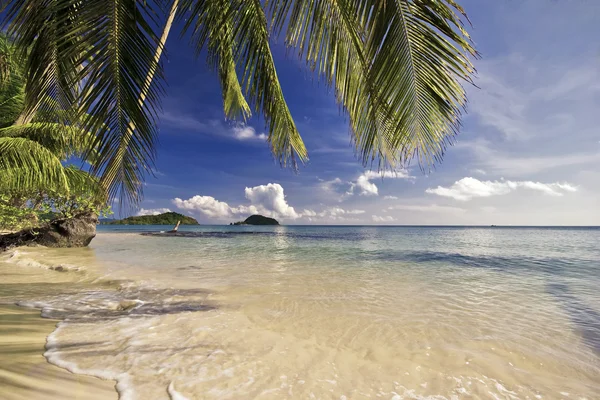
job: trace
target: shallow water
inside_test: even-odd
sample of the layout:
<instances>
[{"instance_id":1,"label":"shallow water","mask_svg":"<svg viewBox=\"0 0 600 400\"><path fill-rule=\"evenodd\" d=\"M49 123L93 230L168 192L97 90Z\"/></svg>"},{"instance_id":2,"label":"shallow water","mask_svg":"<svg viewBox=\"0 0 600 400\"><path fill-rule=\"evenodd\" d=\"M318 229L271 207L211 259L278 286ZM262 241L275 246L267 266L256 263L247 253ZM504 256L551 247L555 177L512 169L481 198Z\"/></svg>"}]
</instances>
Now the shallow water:
<instances>
[{"instance_id":1,"label":"shallow water","mask_svg":"<svg viewBox=\"0 0 600 400\"><path fill-rule=\"evenodd\" d=\"M48 340L47 359L72 371L118 380L118 391L123 399L309 399L465 399L599 399L600 391L600 229L377 227L192 227L184 236L142 235L130 228L159 231L161 227L103 227L89 249L21 249L2 257L5 271L29 271L28 285L0 285L0 300L43 308L43 315L65 319Z\"/></svg>"}]
</instances>

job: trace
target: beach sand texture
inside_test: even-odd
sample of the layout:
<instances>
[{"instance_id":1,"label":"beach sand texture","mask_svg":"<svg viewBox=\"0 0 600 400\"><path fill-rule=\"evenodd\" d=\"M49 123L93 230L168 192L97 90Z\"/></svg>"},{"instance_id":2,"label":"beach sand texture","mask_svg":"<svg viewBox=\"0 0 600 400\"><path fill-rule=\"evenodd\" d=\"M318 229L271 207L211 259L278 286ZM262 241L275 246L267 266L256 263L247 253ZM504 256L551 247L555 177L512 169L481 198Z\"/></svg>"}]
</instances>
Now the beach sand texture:
<instances>
[{"instance_id":1,"label":"beach sand texture","mask_svg":"<svg viewBox=\"0 0 600 400\"><path fill-rule=\"evenodd\" d=\"M30 400L41 399L48 400L59 399L64 400L71 399L108 400L117 399L114 382L106 381L93 377L73 374L65 370L48 363L43 355L46 338L54 329L58 321L54 320L41 318L39 310L25 308L14 306L0 306L0 399L7 400Z\"/></svg>"}]
</instances>

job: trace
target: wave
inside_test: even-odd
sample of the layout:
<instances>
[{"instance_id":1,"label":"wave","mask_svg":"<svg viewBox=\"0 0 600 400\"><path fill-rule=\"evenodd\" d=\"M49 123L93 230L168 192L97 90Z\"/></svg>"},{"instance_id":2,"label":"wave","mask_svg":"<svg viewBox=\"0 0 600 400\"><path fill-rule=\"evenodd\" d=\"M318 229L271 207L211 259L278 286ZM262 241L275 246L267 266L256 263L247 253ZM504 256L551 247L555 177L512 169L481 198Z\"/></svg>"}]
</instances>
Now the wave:
<instances>
[{"instance_id":1,"label":"wave","mask_svg":"<svg viewBox=\"0 0 600 400\"><path fill-rule=\"evenodd\" d=\"M171 400L190 400L175 390L174 385L175 384L171 381L167 389L167 393L169 394Z\"/></svg>"},{"instance_id":2,"label":"wave","mask_svg":"<svg viewBox=\"0 0 600 400\"><path fill-rule=\"evenodd\" d=\"M532 272L553 275L572 274L585 274L590 270L599 268L596 260L576 258L557 258L547 257L543 258L519 255L515 257L490 255L470 255L462 253L457 253L437 251L378 251L376 252L364 252L363 257L371 260L375 258L384 261L404 261L427 264L442 264L466 267L485 268L505 271L515 269L520 269Z\"/></svg>"},{"instance_id":3,"label":"wave","mask_svg":"<svg viewBox=\"0 0 600 400\"><path fill-rule=\"evenodd\" d=\"M41 262L35 259L28 257L29 253L19 250L13 250L2 256L2 261L11 264L15 264L20 266L40 268L60 272L66 272L81 271L85 270L85 267L66 263L53 264L46 262Z\"/></svg>"}]
</instances>

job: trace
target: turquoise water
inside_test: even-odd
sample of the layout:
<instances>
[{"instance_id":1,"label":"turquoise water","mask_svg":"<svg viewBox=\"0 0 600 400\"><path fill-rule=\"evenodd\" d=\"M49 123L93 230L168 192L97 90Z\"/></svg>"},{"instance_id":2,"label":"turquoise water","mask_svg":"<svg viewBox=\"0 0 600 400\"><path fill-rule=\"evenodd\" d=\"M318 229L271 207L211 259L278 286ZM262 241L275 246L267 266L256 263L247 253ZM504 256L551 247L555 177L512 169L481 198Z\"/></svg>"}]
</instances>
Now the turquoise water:
<instances>
[{"instance_id":1,"label":"turquoise water","mask_svg":"<svg viewBox=\"0 0 600 400\"><path fill-rule=\"evenodd\" d=\"M36 262L73 266L94 282L113 282L116 287L79 290L20 298L22 304L42 307L46 315L66 319L52 336L49 360L75 371L117 379L122 398L228 398L423 399L486 398L507 399L597 399L600 393L600 228L382 227L283 226L275 227L183 226L177 236L159 233L172 228L155 226L100 226L90 249L60 250L23 250L10 260L25 267ZM78 348L80 342L96 343Z\"/></svg>"}]
</instances>

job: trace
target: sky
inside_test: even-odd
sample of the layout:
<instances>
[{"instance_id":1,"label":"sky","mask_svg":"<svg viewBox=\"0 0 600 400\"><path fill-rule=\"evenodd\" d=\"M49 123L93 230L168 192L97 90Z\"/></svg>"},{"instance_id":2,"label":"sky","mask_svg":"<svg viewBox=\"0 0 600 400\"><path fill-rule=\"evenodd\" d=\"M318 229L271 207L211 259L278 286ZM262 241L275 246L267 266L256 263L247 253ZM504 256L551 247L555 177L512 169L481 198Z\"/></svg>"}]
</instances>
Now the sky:
<instances>
[{"instance_id":1,"label":"sky","mask_svg":"<svg viewBox=\"0 0 600 400\"><path fill-rule=\"evenodd\" d=\"M494 225L600 225L600 51L600 0L460 0L473 25L470 32L482 59L476 60L476 86L467 86L469 103L460 134L435 169L424 172L415 164L395 173L365 169L354 155L347 120L340 112L332 92L310 74L302 64L280 44L272 49L286 100L307 147L310 161L296 172L280 167L269 151L263 121L255 117L243 124L228 122L224 117L218 78L202 58L196 59L187 42L174 33L167 44L166 77L168 84L160 118L158 155L155 177L148 177L138 215L153 214L170 210L193 216L202 224L221 224L241 220L254 213L273 216L285 224Z\"/></svg>"}]
</instances>

